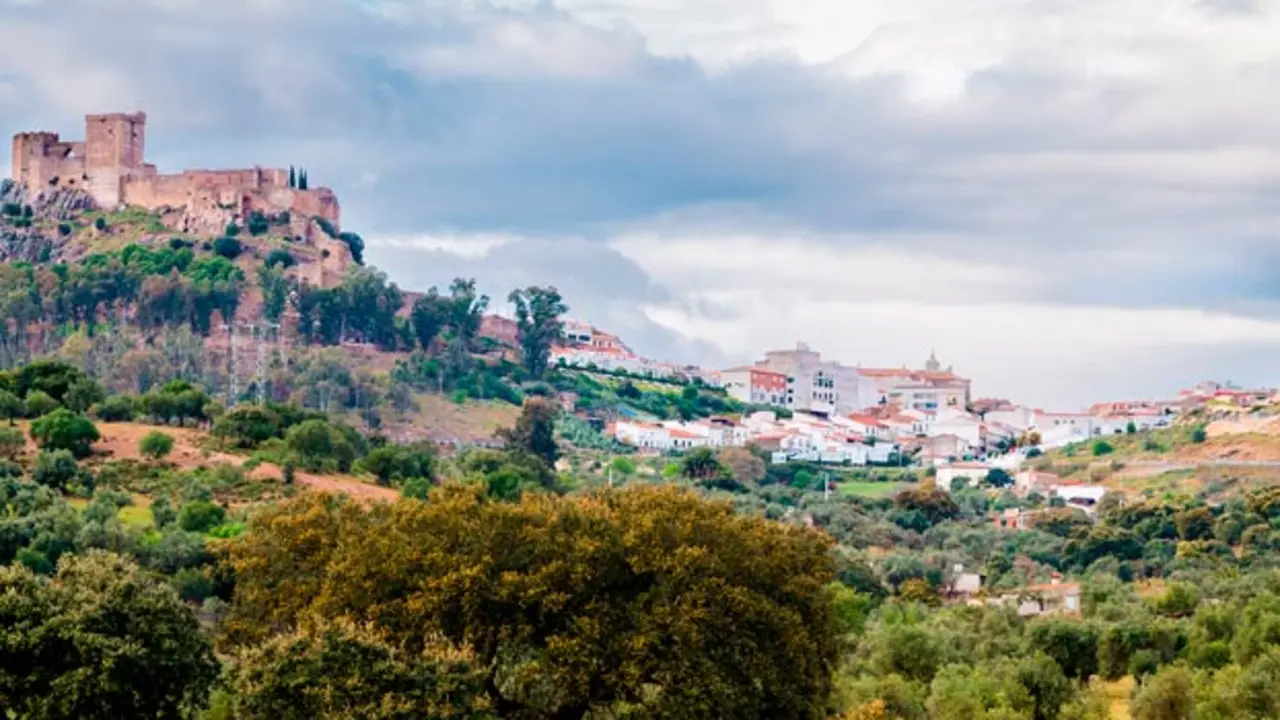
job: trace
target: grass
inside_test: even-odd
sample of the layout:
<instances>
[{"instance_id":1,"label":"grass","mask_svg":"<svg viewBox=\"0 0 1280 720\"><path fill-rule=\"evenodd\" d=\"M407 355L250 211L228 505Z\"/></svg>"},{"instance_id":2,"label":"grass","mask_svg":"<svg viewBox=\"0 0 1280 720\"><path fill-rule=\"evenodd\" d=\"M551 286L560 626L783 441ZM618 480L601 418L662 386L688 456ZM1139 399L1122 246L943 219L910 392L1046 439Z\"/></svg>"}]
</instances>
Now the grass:
<instances>
[{"instance_id":1,"label":"grass","mask_svg":"<svg viewBox=\"0 0 1280 720\"><path fill-rule=\"evenodd\" d=\"M1134 686L1134 680L1130 675L1114 682L1103 683L1103 687L1110 702L1110 715L1113 720L1130 720L1130 699Z\"/></svg>"},{"instance_id":2,"label":"grass","mask_svg":"<svg viewBox=\"0 0 1280 720\"><path fill-rule=\"evenodd\" d=\"M117 516L121 523L128 527L139 529L149 527L153 524L153 518L148 507L136 504L121 508ZM79 512L83 512L88 507L90 500L82 498L68 498L66 504ZM138 501L137 495L134 503Z\"/></svg>"},{"instance_id":3,"label":"grass","mask_svg":"<svg viewBox=\"0 0 1280 720\"><path fill-rule=\"evenodd\" d=\"M842 496L853 496L877 499L891 497L908 485L900 482L850 481L849 481L836 484L837 490Z\"/></svg>"}]
</instances>

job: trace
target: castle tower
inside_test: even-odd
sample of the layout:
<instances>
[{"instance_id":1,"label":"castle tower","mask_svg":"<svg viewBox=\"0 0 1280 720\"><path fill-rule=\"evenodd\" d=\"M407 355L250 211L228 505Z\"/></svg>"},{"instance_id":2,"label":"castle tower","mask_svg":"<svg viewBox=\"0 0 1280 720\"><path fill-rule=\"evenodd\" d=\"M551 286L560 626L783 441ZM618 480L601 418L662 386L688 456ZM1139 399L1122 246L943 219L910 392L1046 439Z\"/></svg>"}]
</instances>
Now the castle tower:
<instances>
[{"instance_id":1,"label":"castle tower","mask_svg":"<svg viewBox=\"0 0 1280 720\"><path fill-rule=\"evenodd\" d=\"M85 151L85 172L87 176L87 189L102 208L113 208L123 201L123 179L142 168L144 155L146 114L142 112L132 113L118 113L86 116Z\"/></svg>"},{"instance_id":2,"label":"castle tower","mask_svg":"<svg viewBox=\"0 0 1280 720\"><path fill-rule=\"evenodd\" d=\"M931 350L930 358L925 362L925 370L928 372L935 373L941 371L941 363L937 360L935 352Z\"/></svg>"},{"instance_id":3,"label":"castle tower","mask_svg":"<svg viewBox=\"0 0 1280 720\"><path fill-rule=\"evenodd\" d=\"M41 159L45 156L49 145L57 141L57 135L50 133L36 132L14 134L12 148L12 165L11 180L32 187L38 187L41 181L40 174Z\"/></svg>"}]
</instances>

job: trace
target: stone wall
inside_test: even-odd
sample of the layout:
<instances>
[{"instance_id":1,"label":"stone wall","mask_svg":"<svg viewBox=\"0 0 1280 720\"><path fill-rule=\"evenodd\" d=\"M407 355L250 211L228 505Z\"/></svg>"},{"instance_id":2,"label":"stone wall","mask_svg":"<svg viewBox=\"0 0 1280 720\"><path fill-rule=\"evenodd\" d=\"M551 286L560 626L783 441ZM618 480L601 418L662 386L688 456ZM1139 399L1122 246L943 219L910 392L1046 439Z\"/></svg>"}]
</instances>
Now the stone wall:
<instances>
[{"instance_id":1,"label":"stone wall","mask_svg":"<svg viewBox=\"0 0 1280 720\"><path fill-rule=\"evenodd\" d=\"M37 194L52 187L84 189L102 209L111 209L124 204L151 210L183 208L182 231L209 235L221 232L228 222L242 222L253 210L274 216L286 211L292 216L291 231L313 241L318 239L310 217L321 217L336 228L340 226L340 209L336 195L328 188L299 189L289 187L289 172L284 169L259 167L221 170L191 169L178 174L160 174L154 165L145 162L145 112L87 115L84 142L63 142L55 132L20 133L13 138L12 179ZM331 253L346 253L345 244L335 241Z\"/></svg>"}]
</instances>

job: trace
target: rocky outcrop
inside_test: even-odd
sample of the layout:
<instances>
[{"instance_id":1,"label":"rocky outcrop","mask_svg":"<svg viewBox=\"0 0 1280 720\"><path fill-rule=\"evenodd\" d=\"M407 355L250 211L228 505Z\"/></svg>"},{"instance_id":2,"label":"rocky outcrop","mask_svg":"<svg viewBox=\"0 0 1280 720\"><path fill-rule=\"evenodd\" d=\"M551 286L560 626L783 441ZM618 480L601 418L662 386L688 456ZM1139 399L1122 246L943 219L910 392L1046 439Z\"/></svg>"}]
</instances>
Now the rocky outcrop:
<instances>
[{"instance_id":1,"label":"rocky outcrop","mask_svg":"<svg viewBox=\"0 0 1280 720\"><path fill-rule=\"evenodd\" d=\"M61 221L73 219L86 211L96 209L96 205L90 195L82 190L69 188L44 190L33 195L25 186L4 178L0 183L0 204L15 204L32 207L35 217Z\"/></svg>"}]
</instances>

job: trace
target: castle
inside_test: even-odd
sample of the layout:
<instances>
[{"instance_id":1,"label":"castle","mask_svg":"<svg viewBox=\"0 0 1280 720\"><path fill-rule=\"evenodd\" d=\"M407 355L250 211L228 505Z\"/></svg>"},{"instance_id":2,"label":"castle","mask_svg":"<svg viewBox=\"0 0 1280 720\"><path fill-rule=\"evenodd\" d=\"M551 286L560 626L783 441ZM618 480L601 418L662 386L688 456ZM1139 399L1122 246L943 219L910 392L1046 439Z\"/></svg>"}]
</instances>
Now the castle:
<instances>
[{"instance_id":1,"label":"castle","mask_svg":"<svg viewBox=\"0 0 1280 720\"><path fill-rule=\"evenodd\" d=\"M50 189L80 189L89 194L100 208L110 210L130 205L150 210L182 210L178 229L189 232L217 233L229 222L242 220L255 211L270 215L289 214L299 235L310 235L310 217L322 218L338 228L341 213L336 195L328 188L299 188L291 170L255 168L230 170L185 170L178 174L160 174L154 164L144 162L146 116L145 112L87 115L84 141L62 141L56 132L25 132L13 136L12 180L25 185L32 195Z\"/></svg>"}]
</instances>

